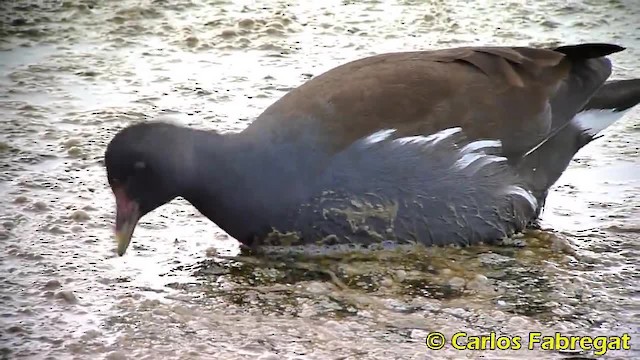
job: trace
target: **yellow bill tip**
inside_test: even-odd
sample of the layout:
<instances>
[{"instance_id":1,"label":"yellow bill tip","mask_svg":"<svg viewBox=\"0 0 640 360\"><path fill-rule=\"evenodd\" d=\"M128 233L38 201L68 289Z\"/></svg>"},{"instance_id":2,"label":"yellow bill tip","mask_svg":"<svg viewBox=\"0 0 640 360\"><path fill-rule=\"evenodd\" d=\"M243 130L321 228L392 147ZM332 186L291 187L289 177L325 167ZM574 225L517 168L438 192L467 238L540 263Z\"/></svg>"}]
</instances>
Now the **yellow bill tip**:
<instances>
[{"instance_id":1,"label":"yellow bill tip","mask_svg":"<svg viewBox=\"0 0 640 360\"><path fill-rule=\"evenodd\" d=\"M117 233L116 235L117 245L117 252L118 256L122 256L125 254L130 242L131 238L131 237L126 235L126 234L121 233Z\"/></svg>"}]
</instances>

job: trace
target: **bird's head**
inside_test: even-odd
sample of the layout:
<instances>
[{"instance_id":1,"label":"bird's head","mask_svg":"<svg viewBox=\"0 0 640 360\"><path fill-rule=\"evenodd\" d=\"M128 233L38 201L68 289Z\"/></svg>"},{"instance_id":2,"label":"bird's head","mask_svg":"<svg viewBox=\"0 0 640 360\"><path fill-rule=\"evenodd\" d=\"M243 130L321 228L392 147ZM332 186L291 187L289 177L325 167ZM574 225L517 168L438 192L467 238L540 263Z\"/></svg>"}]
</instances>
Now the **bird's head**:
<instances>
[{"instance_id":1,"label":"bird's head","mask_svg":"<svg viewBox=\"0 0 640 360\"><path fill-rule=\"evenodd\" d=\"M191 175L190 166L193 148L188 129L167 123L150 122L130 126L118 132L108 145L105 155L105 163L108 182L115 196L116 206L116 222L115 229L117 241L117 252L121 257L126 252L137 224L141 217L180 195L188 182Z\"/></svg>"}]
</instances>

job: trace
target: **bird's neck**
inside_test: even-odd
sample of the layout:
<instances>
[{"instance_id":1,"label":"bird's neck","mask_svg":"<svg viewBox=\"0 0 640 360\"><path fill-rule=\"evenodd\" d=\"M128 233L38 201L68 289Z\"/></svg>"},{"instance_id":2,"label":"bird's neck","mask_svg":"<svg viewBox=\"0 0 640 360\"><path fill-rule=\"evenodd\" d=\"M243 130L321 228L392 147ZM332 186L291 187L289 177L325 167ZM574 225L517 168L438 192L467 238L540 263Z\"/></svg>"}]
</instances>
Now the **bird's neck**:
<instances>
[{"instance_id":1,"label":"bird's neck","mask_svg":"<svg viewBox=\"0 0 640 360\"><path fill-rule=\"evenodd\" d=\"M312 187L315 162L306 147L291 143L263 139L249 138L240 133L223 135L202 132L197 135L202 138L195 141L194 152L194 165L188 190L183 196L203 214L231 236L246 245L250 245L254 237L269 231L271 226L275 226L295 206L309 196L309 192Z\"/></svg>"}]
</instances>

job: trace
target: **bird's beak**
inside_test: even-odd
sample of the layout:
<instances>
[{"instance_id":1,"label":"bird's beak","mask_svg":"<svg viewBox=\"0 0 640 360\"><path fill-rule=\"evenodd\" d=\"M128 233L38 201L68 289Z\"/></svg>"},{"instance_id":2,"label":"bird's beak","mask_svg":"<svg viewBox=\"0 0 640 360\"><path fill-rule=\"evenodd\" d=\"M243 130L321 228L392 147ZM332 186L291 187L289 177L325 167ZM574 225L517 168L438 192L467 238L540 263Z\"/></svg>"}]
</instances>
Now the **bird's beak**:
<instances>
[{"instance_id":1,"label":"bird's beak","mask_svg":"<svg viewBox=\"0 0 640 360\"><path fill-rule=\"evenodd\" d=\"M115 234L117 242L117 253L120 257L124 255L130 243L134 231L140 217L139 205L138 202L131 200L121 188L113 189L116 201L116 219Z\"/></svg>"}]
</instances>

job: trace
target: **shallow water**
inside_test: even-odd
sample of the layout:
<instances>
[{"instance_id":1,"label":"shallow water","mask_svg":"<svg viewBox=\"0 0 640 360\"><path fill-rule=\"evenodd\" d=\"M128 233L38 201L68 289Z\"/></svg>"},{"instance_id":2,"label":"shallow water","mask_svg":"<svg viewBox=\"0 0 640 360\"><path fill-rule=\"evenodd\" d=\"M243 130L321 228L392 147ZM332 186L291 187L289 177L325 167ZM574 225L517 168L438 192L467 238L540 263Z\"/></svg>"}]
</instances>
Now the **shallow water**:
<instances>
[{"instance_id":1,"label":"shallow water","mask_svg":"<svg viewBox=\"0 0 640 360\"><path fill-rule=\"evenodd\" d=\"M341 259L285 261L238 257L237 243L179 199L143 218L127 256L115 257L113 236L114 202L101 164L105 146L116 131L127 124L164 116L194 127L239 132L270 103L310 77L352 59L381 52L476 44L545 45L586 41L614 41L629 48L613 57L615 78L638 77L640 7L630 1L501 1L493 3L457 1L327 1L323 2L182 0L120 1L13 0L0 2L0 242L0 358L139 358L302 359L405 359L476 358L480 353L426 349L423 341L428 331L511 334L526 336L527 331L560 332L570 335L631 333L632 351L608 351L609 358L639 358L640 325L638 262L640 254L640 111L635 110L605 132L605 137L583 149L551 194L543 218L545 227L553 228L553 236L540 235L523 247L479 247L468 249L434 249L407 255L385 253ZM494 351L481 353L488 358L559 358L572 354L547 351Z\"/></svg>"}]
</instances>

